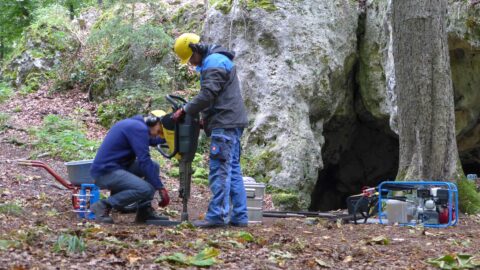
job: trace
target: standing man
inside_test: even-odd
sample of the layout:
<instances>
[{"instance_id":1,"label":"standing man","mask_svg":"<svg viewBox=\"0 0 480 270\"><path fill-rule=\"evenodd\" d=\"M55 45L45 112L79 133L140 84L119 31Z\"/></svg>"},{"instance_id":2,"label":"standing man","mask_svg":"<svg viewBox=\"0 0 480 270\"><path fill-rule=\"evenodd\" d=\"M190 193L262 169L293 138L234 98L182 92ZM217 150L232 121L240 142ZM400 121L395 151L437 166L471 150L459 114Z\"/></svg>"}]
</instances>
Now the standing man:
<instances>
[{"instance_id":1,"label":"standing man","mask_svg":"<svg viewBox=\"0 0 480 270\"><path fill-rule=\"evenodd\" d=\"M206 134L211 138L209 183L212 194L205 220L193 222L196 227L222 227L228 224L235 226L248 226L246 196L240 164L241 145L240 140L244 129L248 123L247 115L241 94L239 81L236 72L236 68L233 62L234 53L218 45L201 44L199 35L186 32L176 39L174 49L182 64L191 63L201 75L201 88L199 94L195 97L182 108L176 111L173 116L174 121L181 119L185 113L193 115L201 112ZM230 205L230 199L233 205L231 216L229 219Z\"/></svg>"},{"instance_id":2,"label":"standing man","mask_svg":"<svg viewBox=\"0 0 480 270\"><path fill-rule=\"evenodd\" d=\"M96 185L103 189L109 189L112 195L106 199L99 201L91 206L97 221L104 223L114 223L109 214L112 208L121 209L133 203L137 203L136 223L144 223L148 220L165 220L169 218L156 215L151 205L152 200L156 190L160 195L159 206L164 207L169 204L169 195L160 178L159 171L159 165L151 159L148 146L154 146L164 142L162 138L161 116L166 114L162 111L153 111L151 115L145 117L140 115L117 122L108 132L97 153L90 171Z\"/></svg>"}]
</instances>

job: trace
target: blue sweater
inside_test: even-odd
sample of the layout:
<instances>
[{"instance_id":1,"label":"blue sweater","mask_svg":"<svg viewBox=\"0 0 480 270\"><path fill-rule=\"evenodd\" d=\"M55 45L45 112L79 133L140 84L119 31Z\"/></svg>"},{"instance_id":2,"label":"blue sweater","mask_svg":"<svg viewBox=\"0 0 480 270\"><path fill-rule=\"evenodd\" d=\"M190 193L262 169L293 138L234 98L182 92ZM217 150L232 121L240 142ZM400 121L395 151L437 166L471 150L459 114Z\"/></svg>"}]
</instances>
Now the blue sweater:
<instances>
[{"instance_id":1,"label":"blue sweater","mask_svg":"<svg viewBox=\"0 0 480 270\"><path fill-rule=\"evenodd\" d=\"M149 133L149 129L141 115L138 115L131 118L125 119L118 122L110 129L100 147L93 162L90 172L94 179L100 176L119 169L126 169L134 162L136 158L142 171L147 181L156 189L163 188L163 184L160 179L159 172L159 168L155 165L151 159L149 151L149 145L153 146L163 142L164 140L158 137L153 139Z\"/></svg>"}]
</instances>

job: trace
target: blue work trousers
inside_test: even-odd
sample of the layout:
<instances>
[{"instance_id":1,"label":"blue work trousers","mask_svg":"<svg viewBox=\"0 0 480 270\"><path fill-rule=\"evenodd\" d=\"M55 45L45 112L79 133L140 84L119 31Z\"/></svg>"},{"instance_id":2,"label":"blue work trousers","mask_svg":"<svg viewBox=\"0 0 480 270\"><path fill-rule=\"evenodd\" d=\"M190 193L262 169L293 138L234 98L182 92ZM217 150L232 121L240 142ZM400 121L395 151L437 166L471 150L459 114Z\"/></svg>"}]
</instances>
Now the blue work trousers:
<instances>
[{"instance_id":1,"label":"blue work trousers","mask_svg":"<svg viewBox=\"0 0 480 270\"><path fill-rule=\"evenodd\" d=\"M243 132L243 128L234 128L230 129L212 129L210 152L210 164L209 183L212 194L205 220L215 223L221 223L225 224L229 222L236 223L248 223L246 194L240 165L241 147L240 139ZM232 204L231 216L229 219L230 207L230 200Z\"/></svg>"},{"instance_id":2,"label":"blue work trousers","mask_svg":"<svg viewBox=\"0 0 480 270\"><path fill-rule=\"evenodd\" d=\"M120 209L133 203L138 202L138 207L140 208L150 206L156 191L152 185L143 179L144 176L137 161L134 161L126 170L122 169L119 169L103 175L99 177L95 180L96 185L102 189L106 189L110 190L112 195L106 201L115 209ZM154 162L154 163L159 169L159 165Z\"/></svg>"}]
</instances>

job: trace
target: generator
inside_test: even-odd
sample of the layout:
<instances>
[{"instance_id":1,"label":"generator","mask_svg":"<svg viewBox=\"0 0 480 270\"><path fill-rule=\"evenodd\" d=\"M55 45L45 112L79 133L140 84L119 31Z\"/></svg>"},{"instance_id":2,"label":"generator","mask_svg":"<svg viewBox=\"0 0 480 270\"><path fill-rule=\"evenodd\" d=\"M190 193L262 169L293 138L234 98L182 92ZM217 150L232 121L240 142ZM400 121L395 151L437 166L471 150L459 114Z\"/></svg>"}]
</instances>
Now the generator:
<instances>
[{"instance_id":1,"label":"generator","mask_svg":"<svg viewBox=\"0 0 480 270\"><path fill-rule=\"evenodd\" d=\"M417 225L421 224L426 227L442 228L458 224L458 191L457 187L454 183L448 182L427 181L423 182L409 181L405 182L399 181L384 181L378 187L378 203L377 203L379 223L382 224Z\"/></svg>"}]
</instances>

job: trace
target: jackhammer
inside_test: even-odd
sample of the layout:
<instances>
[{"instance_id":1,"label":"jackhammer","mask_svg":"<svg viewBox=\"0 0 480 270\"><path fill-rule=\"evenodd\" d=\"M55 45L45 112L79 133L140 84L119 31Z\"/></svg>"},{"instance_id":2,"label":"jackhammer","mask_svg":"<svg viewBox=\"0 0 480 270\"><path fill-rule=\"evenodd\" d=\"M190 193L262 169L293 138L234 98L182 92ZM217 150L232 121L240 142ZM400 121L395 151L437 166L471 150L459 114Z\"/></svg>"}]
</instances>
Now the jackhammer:
<instances>
[{"instance_id":1,"label":"jackhammer","mask_svg":"<svg viewBox=\"0 0 480 270\"><path fill-rule=\"evenodd\" d=\"M159 220L161 221L147 221L147 224L166 226L177 225L184 221L188 221L188 201L190 197L192 170L192 162L195 156L198 144L198 140L200 128L200 120L198 114L194 116L187 114L180 120L176 123L171 119L171 115L165 116L162 120L162 124L163 130L167 144L158 145L157 150L166 158L170 159L175 158L179 160L180 184L179 195L182 199L183 209L182 207L181 221ZM166 99L172 106L174 112L187 103L187 101L181 97L173 95L167 95Z\"/></svg>"}]
</instances>

